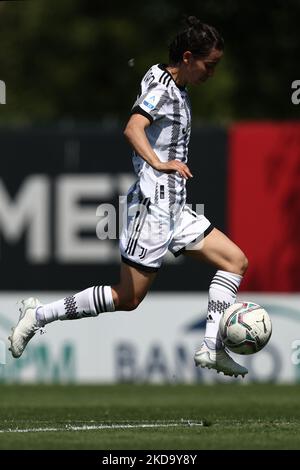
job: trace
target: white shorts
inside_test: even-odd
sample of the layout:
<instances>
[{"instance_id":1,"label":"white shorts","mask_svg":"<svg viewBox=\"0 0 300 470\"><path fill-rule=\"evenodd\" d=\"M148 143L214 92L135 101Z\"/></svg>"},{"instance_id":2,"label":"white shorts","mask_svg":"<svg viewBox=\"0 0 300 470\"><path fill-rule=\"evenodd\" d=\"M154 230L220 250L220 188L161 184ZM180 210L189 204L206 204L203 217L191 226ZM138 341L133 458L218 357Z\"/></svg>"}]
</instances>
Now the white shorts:
<instances>
[{"instance_id":1,"label":"white shorts","mask_svg":"<svg viewBox=\"0 0 300 470\"><path fill-rule=\"evenodd\" d=\"M128 206L127 211L127 223L124 224L120 238L120 248L122 261L141 270L148 272L156 272L160 268L164 256L168 250L176 256L179 256L185 249L192 249L193 244L197 243L214 229L214 228L206 217L195 212L186 204L177 215L170 215L161 207L151 203L149 198L144 198L141 204L133 204Z\"/></svg>"}]
</instances>

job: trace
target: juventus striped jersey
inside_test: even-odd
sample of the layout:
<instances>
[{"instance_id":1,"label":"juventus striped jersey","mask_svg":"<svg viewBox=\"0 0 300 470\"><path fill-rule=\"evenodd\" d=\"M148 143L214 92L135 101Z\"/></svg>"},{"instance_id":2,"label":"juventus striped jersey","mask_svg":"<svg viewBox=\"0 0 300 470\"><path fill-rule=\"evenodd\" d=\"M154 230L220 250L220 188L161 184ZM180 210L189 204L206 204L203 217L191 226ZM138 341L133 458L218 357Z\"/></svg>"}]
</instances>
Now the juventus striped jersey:
<instances>
[{"instance_id":1,"label":"juventus striped jersey","mask_svg":"<svg viewBox=\"0 0 300 470\"><path fill-rule=\"evenodd\" d=\"M186 164L191 128L191 109L188 94L185 88L177 86L171 75L161 63L150 68L141 81L140 93L132 109L132 114L137 113L141 114L148 118L151 124L146 129L146 135L155 153L161 161L166 162L176 159ZM177 204L181 207L185 204L186 196L185 180L177 173L168 174L156 171L138 155L134 151L133 156L133 163L135 171L139 178L139 187L144 197L150 198L151 202L164 206L168 211Z\"/></svg>"}]
</instances>

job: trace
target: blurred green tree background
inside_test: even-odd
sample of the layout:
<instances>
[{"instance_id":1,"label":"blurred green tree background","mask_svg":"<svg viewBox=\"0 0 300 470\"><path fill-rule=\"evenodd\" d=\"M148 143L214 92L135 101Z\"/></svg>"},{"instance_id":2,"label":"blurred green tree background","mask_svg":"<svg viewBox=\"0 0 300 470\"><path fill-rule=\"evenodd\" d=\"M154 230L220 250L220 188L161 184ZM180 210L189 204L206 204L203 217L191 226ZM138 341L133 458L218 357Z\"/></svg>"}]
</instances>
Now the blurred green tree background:
<instances>
[{"instance_id":1,"label":"blurred green tree background","mask_svg":"<svg viewBox=\"0 0 300 470\"><path fill-rule=\"evenodd\" d=\"M190 89L192 99L194 119L199 122L211 122L225 124L240 119L271 119L282 120L299 118L300 107L291 104L291 82L300 78L300 0L247 1L235 0L179 0L124 1L80 0L25 0L23 1L0 1L0 79L7 83L7 104L0 107L0 120L1 124L44 124L58 120L82 122L122 123L128 115L136 95L141 77L152 64L168 60L168 43L180 28L183 14L196 15L203 21L216 26L225 37L225 56L217 69L215 77L204 86Z\"/></svg>"}]
</instances>

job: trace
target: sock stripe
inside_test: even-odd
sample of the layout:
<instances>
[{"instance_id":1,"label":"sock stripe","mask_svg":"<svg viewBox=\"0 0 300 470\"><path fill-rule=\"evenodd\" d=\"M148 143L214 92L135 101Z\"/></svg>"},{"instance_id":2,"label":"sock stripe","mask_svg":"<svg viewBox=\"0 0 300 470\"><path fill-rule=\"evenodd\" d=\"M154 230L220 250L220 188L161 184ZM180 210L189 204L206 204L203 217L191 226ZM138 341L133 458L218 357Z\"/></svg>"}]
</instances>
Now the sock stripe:
<instances>
[{"instance_id":1,"label":"sock stripe","mask_svg":"<svg viewBox=\"0 0 300 470\"><path fill-rule=\"evenodd\" d=\"M105 293L104 286L101 286L102 293L103 303L103 308L104 306L103 312L107 312L107 309L105 297Z\"/></svg>"},{"instance_id":2,"label":"sock stripe","mask_svg":"<svg viewBox=\"0 0 300 470\"><path fill-rule=\"evenodd\" d=\"M105 312L104 311L103 300L102 291L102 287L104 286L98 286L99 299L101 308L101 313Z\"/></svg>"},{"instance_id":3,"label":"sock stripe","mask_svg":"<svg viewBox=\"0 0 300 470\"><path fill-rule=\"evenodd\" d=\"M223 282L227 284L237 291L239 286L231 282L227 279L224 277L216 275L214 279L218 281Z\"/></svg>"},{"instance_id":4,"label":"sock stripe","mask_svg":"<svg viewBox=\"0 0 300 470\"><path fill-rule=\"evenodd\" d=\"M101 313L101 308L100 310L99 302L96 289L97 289L99 288L95 286L93 289L93 298L95 307L97 314Z\"/></svg>"},{"instance_id":5,"label":"sock stripe","mask_svg":"<svg viewBox=\"0 0 300 470\"><path fill-rule=\"evenodd\" d=\"M230 286L229 286L225 283L221 281L217 280L216 281L212 281L211 286L217 285L221 286L225 288L229 291L236 296L237 291L235 290Z\"/></svg>"},{"instance_id":6,"label":"sock stripe","mask_svg":"<svg viewBox=\"0 0 300 470\"><path fill-rule=\"evenodd\" d=\"M98 313L97 305L96 304L95 291L95 287L93 287L93 301L96 312Z\"/></svg>"},{"instance_id":7,"label":"sock stripe","mask_svg":"<svg viewBox=\"0 0 300 470\"><path fill-rule=\"evenodd\" d=\"M214 279L221 280L224 282L226 282L231 285L231 286L237 290L239 286L239 283L237 284L233 282L233 281L226 277L218 274L216 274L214 278Z\"/></svg>"},{"instance_id":8,"label":"sock stripe","mask_svg":"<svg viewBox=\"0 0 300 470\"><path fill-rule=\"evenodd\" d=\"M100 310L102 314L104 312L103 303L101 288L103 286L98 286L98 292L99 300Z\"/></svg>"},{"instance_id":9,"label":"sock stripe","mask_svg":"<svg viewBox=\"0 0 300 470\"><path fill-rule=\"evenodd\" d=\"M98 313L101 313L102 312L101 307L101 305L99 297L99 287L97 287L99 286L95 287L96 300L97 300Z\"/></svg>"},{"instance_id":10,"label":"sock stripe","mask_svg":"<svg viewBox=\"0 0 300 470\"><path fill-rule=\"evenodd\" d=\"M110 311L108 307L105 290L105 286L95 286L93 289L93 298L96 312L98 314Z\"/></svg>"},{"instance_id":11,"label":"sock stripe","mask_svg":"<svg viewBox=\"0 0 300 470\"><path fill-rule=\"evenodd\" d=\"M215 285L219 285L223 287L224 287L229 290L235 295L236 295L237 290L235 290L229 286L224 283L220 281L215 281L214 279L211 283L211 286Z\"/></svg>"}]
</instances>

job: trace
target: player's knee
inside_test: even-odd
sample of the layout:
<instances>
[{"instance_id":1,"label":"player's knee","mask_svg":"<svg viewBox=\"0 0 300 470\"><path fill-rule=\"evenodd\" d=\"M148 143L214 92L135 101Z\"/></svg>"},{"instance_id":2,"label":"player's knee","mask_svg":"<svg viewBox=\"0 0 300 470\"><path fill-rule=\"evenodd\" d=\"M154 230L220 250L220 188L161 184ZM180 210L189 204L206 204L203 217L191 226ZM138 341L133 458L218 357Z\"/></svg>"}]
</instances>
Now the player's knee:
<instances>
[{"instance_id":1,"label":"player's knee","mask_svg":"<svg viewBox=\"0 0 300 470\"><path fill-rule=\"evenodd\" d=\"M237 274L243 275L246 273L248 266L248 260L243 252L240 252L236 257L234 261L234 272Z\"/></svg>"},{"instance_id":2,"label":"player's knee","mask_svg":"<svg viewBox=\"0 0 300 470\"><path fill-rule=\"evenodd\" d=\"M238 251L232 256L224 259L224 261L223 266L221 263L221 269L223 269L226 271L234 273L242 276L246 273L248 266L248 261L246 257L242 251Z\"/></svg>"},{"instance_id":3,"label":"player's knee","mask_svg":"<svg viewBox=\"0 0 300 470\"><path fill-rule=\"evenodd\" d=\"M248 268L249 263L247 258L244 254L243 260L242 271L243 269L243 274L245 274Z\"/></svg>"}]
</instances>

